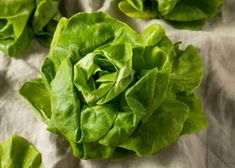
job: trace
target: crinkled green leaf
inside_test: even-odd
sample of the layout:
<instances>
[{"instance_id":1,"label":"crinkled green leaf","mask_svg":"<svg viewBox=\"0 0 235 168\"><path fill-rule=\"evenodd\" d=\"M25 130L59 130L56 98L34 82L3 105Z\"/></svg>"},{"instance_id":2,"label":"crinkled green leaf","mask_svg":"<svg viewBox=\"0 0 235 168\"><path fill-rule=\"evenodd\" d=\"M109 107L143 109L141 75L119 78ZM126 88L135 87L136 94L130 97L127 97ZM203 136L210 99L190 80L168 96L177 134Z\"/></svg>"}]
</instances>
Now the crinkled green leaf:
<instances>
[{"instance_id":1,"label":"crinkled green leaf","mask_svg":"<svg viewBox=\"0 0 235 168\"><path fill-rule=\"evenodd\" d=\"M208 123L207 117L205 115L201 100L200 99L200 98L196 93L188 96L184 95L177 95L177 99L183 102L189 106L189 112L188 117L185 122L184 125L184 127L181 134L189 134L195 132L196 132L207 127Z\"/></svg>"},{"instance_id":2,"label":"crinkled green leaf","mask_svg":"<svg viewBox=\"0 0 235 168\"><path fill-rule=\"evenodd\" d=\"M24 138L17 135L14 135L0 143L0 167L3 168L14 168L18 167L23 168L30 168L28 167L37 168L43 168L42 159L41 160L41 155L33 145L31 144L25 139Z\"/></svg>"},{"instance_id":3,"label":"crinkled green leaf","mask_svg":"<svg viewBox=\"0 0 235 168\"><path fill-rule=\"evenodd\" d=\"M69 19L62 18L59 23L53 39L49 56L45 59L41 70L42 80L38 83L29 82L24 85L20 91L27 101L35 108L40 109L39 113L43 115L45 101L49 101L50 115L48 115L48 129L53 132L62 135L69 141L75 156L81 159L120 159L135 155L140 156L151 155L175 142L181 135L198 131L206 127L207 123L199 98L195 95L195 91L201 83L203 74L203 65L197 50L190 45L185 51L179 49L179 43L173 44L165 34L163 28L156 24L149 27L140 35L126 25L101 12L94 13L82 13L75 15ZM49 97L41 96L35 97L38 87L43 88Z\"/></svg>"},{"instance_id":4,"label":"crinkled green leaf","mask_svg":"<svg viewBox=\"0 0 235 168\"><path fill-rule=\"evenodd\" d=\"M138 115L135 114L135 112L130 110L131 111L118 111L117 115L113 124L113 125L107 133L103 138L99 140L99 143L105 146L115 147L119 144L127 139L127 137L131 135L137 125L138 121L139 123Z\"/></svg>"},{"instance_id":5,"label":"crinkled green leaf","mask_svg":"<svg viewBox=\"0 0 235 168\"><path fill-rule=\"evenodd\" d=\"M138 5L138 6L135 5L135 1L131 0L127 0L129 1L123 1L119 2L119 4L118 5L120 10L128 16L130 17L145 18L152 18L156 17L156 13L155 12L148 9L143 9L144 4L139 4L141 3L139 0Z\"/></svg>"},{"instance_id":6,"label":"crinkled green leaf","mask_svg":"<svg viewBox=\"0 0 235 168\"><path fill-rule=\"evenodd\" d=\"M73 67L69 58L68 58L63 61L58 70L55 77L51 83L51 116L50 120L48 124L48 128L50 131L57 132L63 135L67 138L72 140L76 142L80 139L80 102L76 94L75 88L73 84Z\"/></svg>"},{"instance_id":7,"label":"crinkled green leaf","mask_svg":"<svg viewBox=\"0 0 235 168\"><path fill-rule=\"evenodd\" d=\"M37 6L36 10L34 14L33 23L32 22L34 31L39 34L42 33L43 33L43 28L47 25L50 20L58 14L58 1L54 0L37 0Z\"/></svg>"},{"instance_id":8,"label":"crinkled green leaf","mask_svg":"<svg viewBox=\"0 0 235 168\"><path fill-rule=\"evenodd\" d=\"M106 105L98 106L88 107L84 109L81 113L81 139L80 141L84 143L88 143L95 142L102 138L109 130L113 124L114 121L118 112L116 107L113 105L108 104Z\"/></svg>"},{"instance_id":9,"label":"crinkled green leaf","mask_svg":"<svg viewBox=\"0 0 235 168\"><path fill-rule=\"evenodd\" d=\"M117 21L107 15L100 13L96 13L89 16L85 13L81 13L78 15L74 15L77 17L71 17L70 19L62 18L55 33L55 35L52 43L50 52L49 57L53 62L56 69L64 58L70 57L76 62L83 57L89 53L91 53L96 49L102 46L109 45L112 47L112 45L116 45L130 42L129 43L133 44L133 48L137 48L135 47L141 46L142 42L140 37L130 28L123 23ZM71 39L69 40L63 40L65 39ZM67 48L63 47L67 45Z\"/></svg>"},{"instance_id":10,"label":"crinkled green leaf","mask_svg":"<svg viewBox=\"0 0 235 168\"><path fill-rule=\"evenodd\" d=\"M113 126L103 139L98 142L107 146L116 146L127 139L130 136L137 126L140 120L146 118L151 115L154 111L164 100L167 86L168 78L164 78L156 68L146 72L141 79L126 91L125 96L126 105L123 105L123 111L119 111L116 118ZM162 81L162 86L157 85L157 81Z\"/></svg>"},{"instance_id":11,"label":"crinkled green leaf","mask_svg":"<svg viewBox=\"0 0 235 168\"><path fill-rule=\"evenodd\" d=\"M125 96L126 96L126 99L127 103L133 111L139 112L143 112L147 111L147 110L153 101L154 95L156 93L155 90L157 77L158 69L156 68L153 69L143 73L145 73L142 78L139 79L133 86L128 89ZM138 114L139 117L142 118L141 114Z\"/></svg>"},{"instance_id":12,"label":"crinkled green leaf","mask_svg":"<svg viewBox=\"0 0 235 168\"><path fill-rule=\"evenodd\" d=\"M50 84L51 82L54 78L56 73L55 71L55 67L52 61L47 57L44 61L41 68L42 79L45 85L50 92L51 88Z\"/></svg>"},{"instance_id":13,"label":"crinkled green leaf","mask_svg":"<svg viewBox=\"0 0 235 168\"><path fill-rule=\"evenodd\" d=\"M81 59L78 62L75 66L75 77L74 82L79 91L82 93L87 104L93 104L97 102L97 104L103 104L109 101L121 93L132 81L134 73L131 66L132 56L132 47L129 43L121 45L109 45L99 49L95 50L94 53L90 53L85 56ZM89 86L90 83L94 83L93 84Z\"/></svg>"},{"instance_id":14,"label":"crinkled green leaf","mask_svg":"<svg viewBox=\"0 0 235 168\"><path fill-rule=\"evenodd\" d=\"M33 105L33 109L36 109L36 114L42 118L45 122L47 122L51 116L51 102L50 98L51 98L50 94L47 90L44 84L41 79L34 79L30 81L25 83L21 88L19 91L20 94L25 97L25 98L32 107Z\"/></svg>"},{"instance_id":15,"label":"crinkled green leaf","mask_svg":"<svg viewBox=\"0 0 235 168\"><path fill-rule=\"evenodd\" d=\"M170 77L170 81L172 85L174 85L175 88L177 92L185 92L190 94L191 93L195 91L195 90L200 84L202 80L203 74L203 64L198 52L193 46L188 46L185 51L184 50L180 56L179 54L174 62L173 61Z\"/></svg>"},{"instance_id":16,"label":"crinkled green leaf","mask_svg":"<svg viewBox=\"0 0 235 168\"><path fill-rule=\"evenodd\" d=\"M156 48L153 48L153 53L157 53L159 52L157 48L157 47L161 49L161 51L163 51L166 55L170 63L172 63L174 56L175 58L176 52L175 47L173 43L166 35L162 40L158 43Z\"/></svg>"},{"instance_id":17,"label":"crinkled green leaf","mask_svg":"<svg viewBox=\"0 0 235 168\"><path fill-rule=\"evenodd\" d=\"M173 143L177 140L179 136L182 131L184 125L183 124L187 117L188 113L188 106L181 102L176 100L166 100L161 106L161 107L156 110L149 120L143 123L141 122L138 126L133 134L123 143L118 146L129 150L133 150L139 156L151 155L155 153L161 149Z\"/></svg>"}]
</instances>

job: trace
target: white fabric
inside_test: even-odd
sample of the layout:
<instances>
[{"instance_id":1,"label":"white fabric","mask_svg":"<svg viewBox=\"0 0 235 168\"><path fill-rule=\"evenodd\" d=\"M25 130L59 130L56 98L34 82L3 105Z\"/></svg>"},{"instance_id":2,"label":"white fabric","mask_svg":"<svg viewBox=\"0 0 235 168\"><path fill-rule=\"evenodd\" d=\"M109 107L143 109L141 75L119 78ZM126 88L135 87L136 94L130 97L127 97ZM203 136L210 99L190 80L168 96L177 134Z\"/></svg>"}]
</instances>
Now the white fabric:
<instances>
[{"instance_id":1,"label":"white fabric","mask_svg":"<svg viewBox=\"0 0 235 168\"><path fill-rule=\"evenodd\" d=\"M67 14L70 15L78 10L91 12L96 10L105 11L119 20L124 21L136 30L140 32L146 27L152 23L159 22L165 27L168 35L174 41L182 41L182 47L192 44L199 48L205 65L205 76L204 81L199 90L205 105L205 110L209 120L209 127L199 133L181 137L176 143L154 155L156 156L141 158L135 158L123 161L81 161L73 156L70 148L63 138L61 138L47 131L44 123L36 118L24 101L22 97L18 95L18 90L23 83L28 80L39 76L39 71L40 65L48 53L48 49L42 48L38 43L34 41L30 50L20 59L11 59L0 54L0 142L12 134L18 134L25 137L36 146L38 150L42 153L43 161L45 168L130 168L230 168L235 168L235 66L235 0L225 0L225 4L221 13L209 23L203 27L202 31L177 30L161 21L153 20L130 19L118 11L115 0L77 0L65 0Z\"/></svg>"}]
</instances>

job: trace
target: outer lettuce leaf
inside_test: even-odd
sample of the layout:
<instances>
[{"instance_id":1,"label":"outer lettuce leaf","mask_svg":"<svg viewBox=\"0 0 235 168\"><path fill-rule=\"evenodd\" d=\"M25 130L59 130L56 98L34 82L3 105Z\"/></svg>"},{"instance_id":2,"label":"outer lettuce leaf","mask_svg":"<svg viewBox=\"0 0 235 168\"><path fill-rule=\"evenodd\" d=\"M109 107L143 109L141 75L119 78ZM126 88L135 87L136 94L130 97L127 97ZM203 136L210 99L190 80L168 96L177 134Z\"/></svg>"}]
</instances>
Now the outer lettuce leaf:
<instances>
[{"instance_id":1,"label":"outer lettuce leaf","mask_svg":"<svg viewBox=\"0 0 235 168\"><path fill-rule=\"evenodd\" d=\"M184 95L177 95L177 99L183 102L189 106L189 112L188 117L184 124L184 127L181 133L182 134L188 134L199 131L200 130L204 128L208 125L208 121L206 116L205 115L203 108L202 103L199 96L197 94L193 94L189 96L187 96L183 94Z\"/></svg>"},{"instance_id":2,"label":"outer lettuce leaf","mask_svg":"<svg viewBox=\"0 0 235 168\"><path fill-rule=\"evenodd\" d=\"M137 156L142 156L151 155L155 153L161 149L175 142L178 138L183 128L183 124L187 118L188 112L188 106L178 101L174 100L166 100L161 106L161 107L156 110L149 120L143 123L141 122L138 126L133 134L123 143L119 145L119 146L129 150L132 150L136 152Z\"/></svg>"},{"instance_id":3,"label":"outer lettuce leaf","mask_svg":"<svg viewBox=\"0 0 235 168\"><path fill-rule=\"evenodd\" d=\"M123 0L119 2L119 9L125 14L130 17L139 18L151 18L155 17L160 18L165 20L174 26L180 28L193 29L197 29L201 27L204 23L212 17L217 14L224 2L224 0L184 0L186 1L178 0L154 0L138 1L138 3L134 0ZM149 4L152 4L151 7L149 7Z\"/></svg>"},{"instance_id":4,"label":"outer lettuce leaf","mask_svg":"<svg viewBox=\"0 0 235 168\"><path fill-rule=\"evenodd\" d=\"M43 168L42 160L41 158L41 154L35 149L36 148L25 139L24 138L17 135L13 135L13 136L0 143L0 164L2 168L14 168L18 167L23 168L30 168L28 167L37 168Z\"/></svg>"},{"instance_id":5,"label":"outer lettuce leaf","mask_svg":"<svg viewBox=\"0 0 235 168\"><path fill-rule=\"evenodd\" d=\"M14 57L18 56L24 53L30 46L32 40L34 36L44 45L49 46L51 40L56 26L59 18L60 18L58 8L58 0L17 0L13 1L9 0L0 0L0 5L2 9L0 12L0 50L6 55Z\"/></svg>"},{"instance_id":6,"label":"outer lettuce leaf","mask_svg":"<svg viewBox=\"0 0 235 168\"><path fill-rule=\"evenodd\" d=\"M59 23L53 39L49 55L42 65L41 74L43 79L29 81L21 88L20 93L43 118L46 114L46 121L49 130L65 137L71 145L74 155L82 159L119 159L133 155L140 156L151 155L175 142L181 135L201 130L207 126L207 122L200 99L195 92L202 80L203 71L201 59L196 49L190 46L185 50L179 50L179 43L173 44L165 34L164 29L156 24L149 27L140 35L124 24L101 12L93 13L80 13L68 19L62 18Z\"/></svg>"},{"instance_id":7,"label":"outer lettuce leaf","mask_svg":"<svg viewBox=\"0 0 235 168\"><path fill-rule=\"evenodd\" d=\"M63 135L68 139L72 140L76 142L79 139L80 135L80 102L76 94L75 88L73 84L73 67L69 58L64 60L59 68L55 77L51 83L52 90L51 91L51 116L50 120L48 124L48 129L53 132L59 133Z\"/></svg>"},{"instance_id":8,"label":"outer lettuce leaf","mask_svg":"<svg viewBox=\"0 0 235 168\"><path fill-rule=\"evenodd\" d=\"M171 84L175 87L177 93L178 92L185 92L189 94L195 91L195 89L199 86L202 81L203 75L203 64L198 52L194 47L190 45L186 48L187 49L177 56L177 57L173 62L170 76L170 80Z\"/></svg>"},{"instance_id":9,"label":"outer lettuce leaf","mask_svg":"<svg viewBox=\"0 0 235 168\"><path fill-rule=\"evenodd\" d=\"M46 88L44 84L41 79L34 79L24 84L19 91L20 94L25 95L26 100L26 102L27 100L31 107L32 105L34 110L35 108L36 115L40 117L43 121L47 122L50 119L51 115L51 97Z\"/></svg>"}]
</instances>

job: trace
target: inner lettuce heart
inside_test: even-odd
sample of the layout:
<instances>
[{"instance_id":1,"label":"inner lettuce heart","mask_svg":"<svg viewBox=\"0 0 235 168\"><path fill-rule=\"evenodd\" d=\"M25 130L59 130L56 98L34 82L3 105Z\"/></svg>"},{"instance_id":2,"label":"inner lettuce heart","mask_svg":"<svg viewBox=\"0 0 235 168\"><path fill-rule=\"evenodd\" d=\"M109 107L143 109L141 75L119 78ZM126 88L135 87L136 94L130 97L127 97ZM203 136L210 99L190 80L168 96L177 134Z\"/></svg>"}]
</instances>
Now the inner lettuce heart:
<instances>
[{"instance_id":1,"label":"inner lettuce heart","mask_svg":"<svg viewBox=\"0 0 235 168\"><path fill-rule=\"evenodd\" d=\"M220 9L224 2L224 0L122 0L118 1L118 6L121 11L125 14L130 17L137 18L143 18L147 19L154 18L158 18L162 19L166 21L175 27L179 28L192 29L199 29L206 21L210 19L218 13Z\"/></svg>"},{"instance_id":2,"label":"inner lettuce heart","mask_svg":"<svg viewBox=\"0 0 235 168\"><path fill-rule=\"evenodd\" d=\"M13 0L15 1L9 0L0 0L0 6L2 7L0 11L0 49L6 56L16 57L26 52L30 45L33 38L35 37L41 44L45 46L49 46L51 41L57 24L60 17L61 17L58 9L58 5L59 1L57 0Z\"/></svg>"},{"instance_id":3,"label":"inner lettuce heart","mask_svg":"<svg viewBox=\"0 0 235 168\"><path fill-rule=\"evenodd\" d=\"M27 141L27 140L22 137L17 135L14 135L0 143L0 167L3 168L14 168L18 167L23 168L43 168L42 159L41 155L34 146Z\"/></svg>"},{"instance_id":4,"label":"inner lettuce heart","mask_svg":"<svg viewBox=\"0 0 235 168\"><path fill-rule=\"evenodd\" d=\"M165 34L164 28L157 24L150 25L143 33L139 34L123 23L101 12L93 13L80 13L68 19L62 18L59 23L54 36L49 54L42 65L40 78L26 82L19 91L20 93L34 110L35 114L41 118L48 126L48 130L62 136L68 140L75 156L81 159L119 159L134 156L142 157L154 154L160 150L176 142L181 135L192 133L199 131L207 126L207 121L200 98L196 92L203 78L203 64L197 49L190 45L184 51L179 48L180 43L173 44Z\"/></svg>"}]
</instances>

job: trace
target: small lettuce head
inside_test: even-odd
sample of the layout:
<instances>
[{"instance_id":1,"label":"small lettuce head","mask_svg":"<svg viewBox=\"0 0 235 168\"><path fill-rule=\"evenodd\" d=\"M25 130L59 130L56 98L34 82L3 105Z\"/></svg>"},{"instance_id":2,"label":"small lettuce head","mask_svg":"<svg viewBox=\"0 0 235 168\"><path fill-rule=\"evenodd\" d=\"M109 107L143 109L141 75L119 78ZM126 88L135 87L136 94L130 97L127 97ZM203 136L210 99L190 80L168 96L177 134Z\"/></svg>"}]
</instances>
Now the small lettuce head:
<instances>
[{"instance_id":1,"label":"small lettuce head","mask_svg":"<svg viewBox=\"0 0 235 168\"><path fill-rule=\"evenodd\" d=\"M0 12L0 49L4 54L8 56L15 57L20 55L24 53L29 47L33 38L34 37L38 39L41 44L45 46L49 46L55 30L57 24L60 16L58 9L58 0L16 0L12 1L8 0L0 0L0 5L2 8Z\"/></svg>"},{"instance_id":2,"label":"small lettuce head","mask_svg":"<svg viewBox=\"0 0 235 168\"><path fill-rule=\"evenodd\" d=\"M172 25L178 28L193 29L197 29L201 27L208 20L217 14L224 2L224 0L143 0L121 0L118 4L119 9L125 14L130 17L137 18L143 18L147 19L154 18L158 18L162 19L166 21Z\"/></svg>"},{"instance_id":3,"label":"small lettuce head","mask_svg":"<svg viewBox=\"0 0 235 168\"><path fill-rule=\"evenodd\" d=\"M19 92L33 108L37 115L41 117L48 126L48 130L65 137L71 145L75 156L84 159L116 159L135 155L139 157L153 154L175 142L181 135L195 132L207 127L207 119L204 113L201 101L196 91L203 78L203 64L198 52L193 46L189 46L184 50L179 50L179 43L173 44L165 34L164 28L157 24L151 25L140 35L124 23L120 22L101 12L93 13L80 13L68 19L62 18L59 23L54 36L49 54L41 68L41 78L32 80L24 84Z\"/></svg>"}]
</instances>

